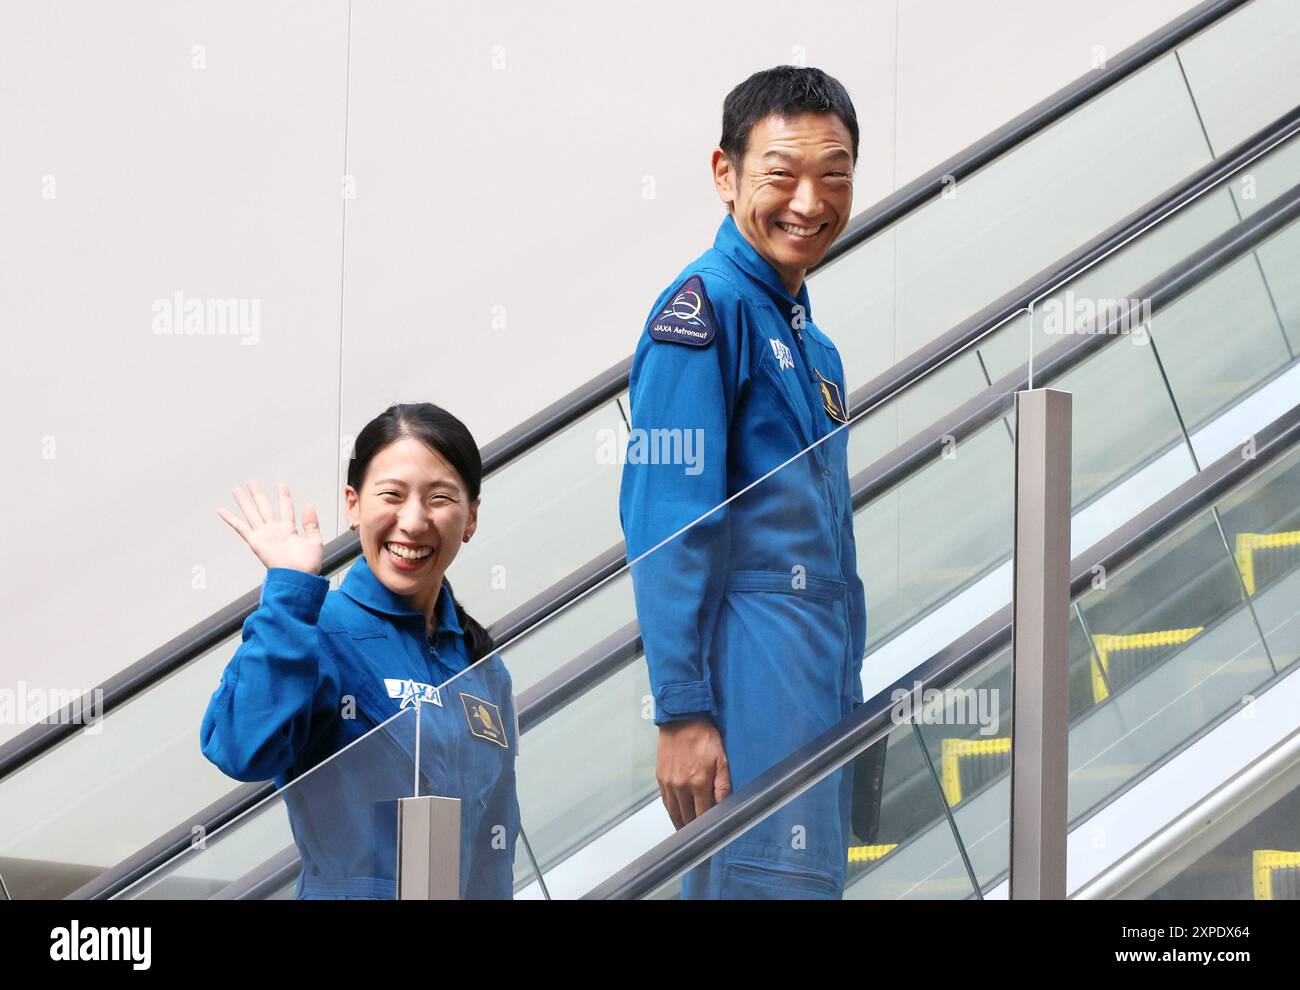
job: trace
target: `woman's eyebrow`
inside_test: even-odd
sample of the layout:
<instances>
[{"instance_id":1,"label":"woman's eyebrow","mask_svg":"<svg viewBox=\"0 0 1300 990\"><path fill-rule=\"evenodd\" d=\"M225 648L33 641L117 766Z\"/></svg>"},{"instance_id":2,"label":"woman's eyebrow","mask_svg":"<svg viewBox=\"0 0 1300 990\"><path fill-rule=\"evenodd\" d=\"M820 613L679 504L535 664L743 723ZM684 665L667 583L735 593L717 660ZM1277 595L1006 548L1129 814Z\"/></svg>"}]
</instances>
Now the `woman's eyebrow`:
<instances>
[{"instance_id":1,"label":"woman's eyebrow","mask_svg":"<svg viewBox=\"0 0 1300 990\"><path fill-rule=\"evenodd\" d=\"M458 486L450 479L435 479L427 484L425 487L447 487L454 488ZM405 487L408 483L401 479L393 478L382 478L372 483L376 486L387 484L393 484Z\"/></svg>"}]
</instances>

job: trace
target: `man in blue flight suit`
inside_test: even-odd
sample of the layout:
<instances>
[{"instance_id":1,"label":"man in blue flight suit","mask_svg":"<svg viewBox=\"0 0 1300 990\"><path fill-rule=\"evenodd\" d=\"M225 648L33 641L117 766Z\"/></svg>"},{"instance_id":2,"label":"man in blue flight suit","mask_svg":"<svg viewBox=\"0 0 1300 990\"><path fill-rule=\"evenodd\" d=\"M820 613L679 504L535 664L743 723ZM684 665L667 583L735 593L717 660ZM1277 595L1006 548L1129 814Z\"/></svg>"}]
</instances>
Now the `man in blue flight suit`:
<instances>
[{"instance_id":1,"label":"man in blue flight suit","mask_svg":"<svg viewBox=\"0 0 1300 990\"><path fill-rule=\"evenodd\" d=\"M632 426L619 504L659 730L657 775L664 804L678 829L842 718L862 699L860 674L866 635L865 597L857 566L847 465L846 390L841 361L833 344L813 323L805 275L822 257L849 221L859 138L855 112L844 86L818 69L782 66L754 74L725 98L721 145L711 153L715 186L727 209L712 248L688 265L656 300L637 346L630 378ZM839 771L727 845L683 880L683 897L839 897L846 872L852 780ZM695 455L686 468L670 462L694 443Z\"/></svg>"}]
</instances>

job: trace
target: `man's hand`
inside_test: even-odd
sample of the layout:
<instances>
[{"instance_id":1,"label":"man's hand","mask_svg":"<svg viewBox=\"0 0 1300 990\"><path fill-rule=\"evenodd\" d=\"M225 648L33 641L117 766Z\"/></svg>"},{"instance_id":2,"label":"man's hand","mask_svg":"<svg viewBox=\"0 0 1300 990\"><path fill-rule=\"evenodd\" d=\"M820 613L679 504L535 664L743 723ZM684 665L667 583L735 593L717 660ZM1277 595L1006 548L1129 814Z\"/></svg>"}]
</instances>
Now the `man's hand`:
<instances>
[{"instance_id":1,"label":"man's hand","mask_svg":"<svg viewBox=\"0 0 1300 990\"><path fill-rule=\"evenodd\" d=\"M675 827L680 829L715 804L723 800L731 791L728 763L719 732L709 718L669 722L660 726L656 774L664 804Z\"/></svg>"}]
</instances>

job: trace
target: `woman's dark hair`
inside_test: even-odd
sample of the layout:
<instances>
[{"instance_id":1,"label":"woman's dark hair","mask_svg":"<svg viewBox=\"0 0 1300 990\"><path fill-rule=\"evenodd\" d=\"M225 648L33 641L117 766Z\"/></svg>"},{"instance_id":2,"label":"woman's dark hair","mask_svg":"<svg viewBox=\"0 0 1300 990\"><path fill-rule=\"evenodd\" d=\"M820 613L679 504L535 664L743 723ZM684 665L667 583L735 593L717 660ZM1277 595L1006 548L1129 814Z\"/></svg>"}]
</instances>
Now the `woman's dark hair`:
<instances>
[{"instance_id":1,"label":"woman's dark hair","mask_svg":"<svg viewBox=\"0 0 1300 990\"><path fill-rule=\"evenodd\" d=\"M445 410L431 403L394 404L369 422L356 438L347 473L347 484L359 493L371 461L380 451L398 440L408 437L418 440L445 459L457 472L465 483L471 501L479 499L482 477L482 464L480 452L471 434L460 420ZM488 632L469 615L453 595L458 620L467 638L471 661L476 661L492 651L494 644Z\"/></svg>"},{"instance_id":2,"label":"woman's dark hair","mask_svg":"<svg viewBox=\"0 0 1300 990\"><path fill-rule=\"evenodd\" d=\"M838 80L818 68L781 65L755 73L734 88L724 100L720 146L736 172L740 174L753 126L768 116L793 117L807 112L836 114L846 126L852 139L852 156L855 166L858 158L859 128L854 106L845 88Z\"/></svg>"}]
</instances>

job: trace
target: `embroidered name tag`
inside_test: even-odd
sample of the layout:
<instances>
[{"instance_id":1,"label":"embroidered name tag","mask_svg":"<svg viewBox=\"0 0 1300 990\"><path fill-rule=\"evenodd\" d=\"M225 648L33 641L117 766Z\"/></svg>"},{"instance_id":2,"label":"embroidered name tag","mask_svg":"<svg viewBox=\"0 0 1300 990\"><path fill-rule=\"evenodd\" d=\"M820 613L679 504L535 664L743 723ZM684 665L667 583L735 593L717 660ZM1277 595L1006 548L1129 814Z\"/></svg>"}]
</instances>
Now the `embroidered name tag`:
<instances>
[{"instance_id":1,"label":"embroidered name tag","mask_svg":"<svg viewBox=\"0 0 1300 990\"><path fill-rule=\"evenodd\" d=\"M475 736L508 749L509 745L499 709L495 704L464 693L460 694L471 733Z\"/></svg>"},{"instance_id":2,"label":"embroidered name tag","mask_svg":"<svg viewBox=\"0 0 1300 990\"><path fill-rule=\"evenodd\" d=\"M389 697L396 700L400 699L399 709L415 706L417 702L434 704L442 708L442 703L438 690L435 686L408 679L397 679L385 678L384 683Z\"/></svg>"},{"instance_id":3,"label":"embroidered name tag","mask_svg":"<svg viewBox=\"0 0 1300 990\"><path fill-rule=\"evenodd\" d=\"M702 347L707 345L714 339L715 331L711 308L701 278L693 274L674 294L665 308L650 323L649 334L655 340L673 342Z\"/></svg>"}]
</instances>

